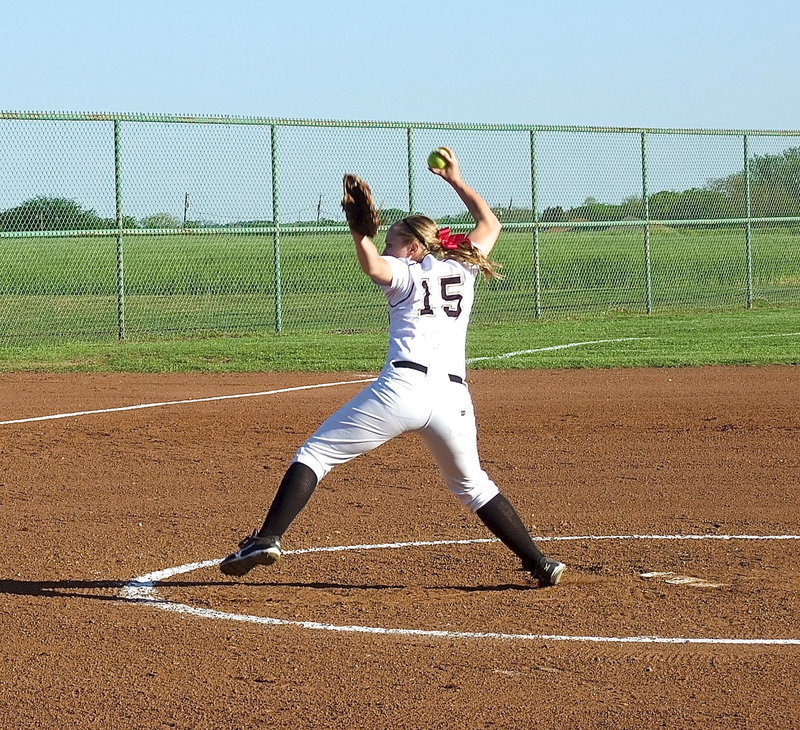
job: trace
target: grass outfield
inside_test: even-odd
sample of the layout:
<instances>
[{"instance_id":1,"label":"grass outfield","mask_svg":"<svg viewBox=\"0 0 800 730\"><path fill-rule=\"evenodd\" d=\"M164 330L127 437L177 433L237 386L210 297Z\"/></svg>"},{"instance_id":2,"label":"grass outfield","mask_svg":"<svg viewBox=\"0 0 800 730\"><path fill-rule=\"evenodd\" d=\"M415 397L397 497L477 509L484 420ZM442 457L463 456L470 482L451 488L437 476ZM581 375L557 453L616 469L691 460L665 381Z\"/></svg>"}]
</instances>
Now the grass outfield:
<instances>
[{"instance_id":1,"label":"grass outfield","mask_svg":"<svg viewBox=\"0 0 800 730\"><path fill-rule=\"evenodd\" d=\"M800 364L800 307L705 313L646 315L586 316L573 320L544 320L498 325L474 324L469 331L468 358L483 358L469 365L474 368L558 368L708 365L713 364ZM376 372L383 364L387 338L384 330L354 332L267 334L166 341L82 342L11 347L0 350L0 371L52 371L183 372L334 371ZM497 357L507 353L517 353L507 357Z\"/></svg>"},{"instance_id":2,"label":"grass outfield","mask_svg":"<svg viewBox=\"0 0 800 730\"><path fill-rule=\"evenodd\" d=\"M277 315L272 237L260 235L219 235L131 236L125 240L125 342L118 342L114 237L0 239L0 366L1 370L226 371L296 370L375 371L381 367L385 348L386 306L381 292L359 272L349 237L342 234L283 233L281 240L281 335L275 335ZM647 317L641 229L551 231L540 234L540 319L536 319L532 233L504 232L496 251L506 279L478 285L468 350L469 357L490 357L504 353L607 339L622 340L478 361L474 367L579 367L700 365L718 363L798 363L800 339L800 238L794 229L753 229L752 240L754 310L746 310L745 242L742 228L653 230L651 236L653 314Z\"/></svg>"},{"instance_id":3,"label":"grass outfield","mask_svg":"<svg viewBox=\"0 0 800 730\"><path fill-rule=\"evenodd\" d=\"M277 314L272 237L262 235L213 235L131 236L125 239L125 334L132 339L275 331ZM114 237L84 238L0 238L0 342L10 345L76 339L112 341L117 335L116 257ZM541 233L540 240L540 277L539 304L543 318L645 312L646 300L642 230L622 227L606 231L582 230ZM283 232L281 240L280 325L285 332L378 329L385 324L385 306L380 293L359 273L348 235ZM747 285L744 231L739 226L725 229L672 229L651 231L652 303L654 313L693 309L732 309L745 306ZM537 300L533 268L532 233L504 232L496 251L506 279L478 286L474 324L516 323L523 327L536 313ZM800 237L795 229L754 229L752 236L753 292L756 305L800 305Z\"/></svg>"}]
</instances>

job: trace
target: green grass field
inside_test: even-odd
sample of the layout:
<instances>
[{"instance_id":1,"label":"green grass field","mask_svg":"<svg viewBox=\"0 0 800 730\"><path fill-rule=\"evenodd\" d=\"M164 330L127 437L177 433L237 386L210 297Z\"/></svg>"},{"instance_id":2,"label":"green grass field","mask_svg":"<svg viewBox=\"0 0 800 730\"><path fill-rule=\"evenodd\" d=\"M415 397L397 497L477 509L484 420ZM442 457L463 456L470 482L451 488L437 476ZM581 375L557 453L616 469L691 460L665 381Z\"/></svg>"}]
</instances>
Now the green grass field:
<instances>
[{"instance_id":1,"label":"green grass field","mask_svg":"<svg viewBox=\"0 0 800 730\"><path fill-rule=\"evenodd\" d=\"M380 365L386 319L384 296L359 272L348 235L338 234L283 233L281 238L280 315L282 335L275 335L278 312L273 243L271 236L234 234L216 235L132 236L125 239L125 343L117 343L116 244L114 237L0 239L0 363L1 368L118 369L373 369ZM590 346L496 362L494 366L519 367L689 363L795 361L792 338L744 342L744 337L798 331L797 310L800 305L800 236L797 229L754 228L752 238L754 310L745 311L747 288L745 237L742 227L651 230L651 315L647 317L642 229L623 227L604 231L584 229L540 233L540 319L536 319L537 295L533 266L533 238L530 232L504 232L495 251L506 279L479 285L473 319L471 357L608 337L644 336L655 339L601 348L594 354Z\"/></svg>"},{"instance_id":2,"label":"green grass field","mask_svg":"<svg viewBox=\"0 0 800 730\"><path fill-rule=\"evenodd\" d=\"M800 364L800 307L759 310L646 315L591 315L571 320L552 319L508 324L476 324L471 327L467 350L468 358L486 358L470 364L472 368L666 367L720 364ZM93 371L164 372L355 371L375 372L383 366L387 339L385 331L270 334L167 340L111 342L69 342L0 348L0 371ZM497 357L508 353L520 353L507 357Z\"/></svg>"}]
</instances>

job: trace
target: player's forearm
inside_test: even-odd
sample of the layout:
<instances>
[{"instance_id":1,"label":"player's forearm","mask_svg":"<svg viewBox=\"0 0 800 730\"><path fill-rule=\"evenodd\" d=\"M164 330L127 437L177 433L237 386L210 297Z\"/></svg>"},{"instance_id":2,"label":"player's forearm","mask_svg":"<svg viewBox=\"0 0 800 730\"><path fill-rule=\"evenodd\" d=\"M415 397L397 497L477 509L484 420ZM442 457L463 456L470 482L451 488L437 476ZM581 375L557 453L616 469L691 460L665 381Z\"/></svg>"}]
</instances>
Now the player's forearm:
<instances>
[{"instance_id":1,"label":"player's forearm","mask_svg":"<svg viewBox=\"0 0 800 730\"><path fill-rule=\"evenodd\" d=\"M477 226L500 229L501 225L499 221L492 210L483 198L460 178L458 180L449 182L467 208Z\"/></svg>"},{"instance_id":2,"label":"player's forearm","mask_svg":"<svg viewBox=\"0 0 800 730\"><path fill-rule=\"evenodd\" d=\"M355 245L357 257L362 271L369 276L377 267L377 260L379 257L376 247L370 238L361 234L351 231L351 234Z\"/></svg>"},{"instance_id":3,"label":"player's forearm","mask_svg":"<svg viewBox=\"0 0 800 730\"><path fill-rule=\"evenodd\" d=\"M469 234L470 240L488 257L501 231L501 224L485 200L459 177L455 180L449 181L454 189L466 206L475 223L475 227Z\"/></svg>"},{"instance_id":4,"label":"player's forearm","mask_svg":"<svg viewBox=\"0 0 800 730\"><path fill-rule=\"evenodd\" d=\"M370 238L361 234L351 231L352 236L355 244L356 252L359 264L363 272L377 283L386 284L391 283L391 271L389 265L383 259L378 252L376 247Z\"/></svg>"}]
</instances>

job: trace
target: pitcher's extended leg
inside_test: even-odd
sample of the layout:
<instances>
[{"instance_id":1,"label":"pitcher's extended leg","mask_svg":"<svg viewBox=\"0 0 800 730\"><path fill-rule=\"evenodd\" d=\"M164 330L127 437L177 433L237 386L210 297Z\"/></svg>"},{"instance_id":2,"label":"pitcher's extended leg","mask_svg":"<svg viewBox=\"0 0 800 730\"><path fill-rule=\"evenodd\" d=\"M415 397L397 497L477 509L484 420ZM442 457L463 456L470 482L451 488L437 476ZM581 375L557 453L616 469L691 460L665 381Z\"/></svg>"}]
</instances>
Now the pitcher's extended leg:
<instances>
[{"instance_id":1,"label":"pitcher's extended leg","mask_svg":"<svg viewBox=\"0 0 800 730\"><path fill-rule=\"evenodd\" d=\"M258 565L269 565L281 558L280 539L290 524L308 502L318 482L315 472L305 464L295 462L290 465L283 478L260 530L245 538L239 544L239 549L225 558L220 564L220 571L227 575L241 577Z\"/></svg>"},{"instance_id":2,"label":"pitcher's extended leg","mask_svg":"<svg viewBox=\"0 0 800 730\"><path fill-rule=\"evenodd\" d=\"M503 494L498 494L476 511L476 514L496 537L519 557L525 569L531 572L543 585L557 585L566 566L543 555L534 542L515 509Z\"/></svg>"},{"instance_id":3,"label":"pitcher's extended leg","mask_svg":"<svg viewBox=\"0 0 800 730\"><path fill-rule=\"evenodd\" d=\"M427 418L427 409L421 409L409 395L414 391L415 384L408 373L383 372L377 381L362 391L328 418L296 453L295 459L286 472L274 498L261 528L242 540L237 551L231 554L220 563L220 570L226 575L243 576L256 566L273 564L281 557L280 538L308 502L318 483L334 466L344 463L379 446L391 438L406 430L419 428ZM418 372L412 371L412 376L420 376Z\"/></svg>"},{"instance_id":4,"label":"pitcher's extended leg","mask_svg":"<svg viewBox=\"0 0 800 730\"><path fill-rule=\"evenodd\" d=\"M315 472L305 464L299 462L295 462L290 465L281 482L262 526L257 533L259 537L273 537L280 538L295 518L307 503L316 487L318 482Z\"/></svg>"},{"instance_id":5,"label":"pitcher's extended leg","mask_svg":"<svg viewBox=\"0 0 800 730\"><path fill-rule=\"evenodd\" d=\"M477 447L477 435L472 402L467 388L462 385L452 385L449 401L435 411L435 415L422 431L422 437L435 459L451 492L467 507L476 513L493 534L519 557L525 569L531 572L543 586L557 585L566 566L545 556L538 549L514 508L481 467Z\"/></svg>"}]
</instances>

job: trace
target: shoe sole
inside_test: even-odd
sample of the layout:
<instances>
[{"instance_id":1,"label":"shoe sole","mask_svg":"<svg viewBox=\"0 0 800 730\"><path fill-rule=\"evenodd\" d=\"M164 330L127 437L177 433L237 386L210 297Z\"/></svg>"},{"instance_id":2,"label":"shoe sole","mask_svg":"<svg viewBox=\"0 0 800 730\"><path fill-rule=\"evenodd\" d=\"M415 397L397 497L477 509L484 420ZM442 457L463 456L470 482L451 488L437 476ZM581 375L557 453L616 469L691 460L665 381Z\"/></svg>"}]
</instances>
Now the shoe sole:
<instances>
[{"instance_id":1,"label":"shoe sole","mask_svg":"<svg viewBox=\"0 0 800 730\"><path fill-rule=\"evenodd\" d=\"M251 570L258 565L269 565L273 564L279 560L281 556L281 551L275 547L254 553L245 557L226 559L221 562L219 567L221 572L226 575L236 577L240 577L245 575Z\"/></svg>"}]
</instances>

